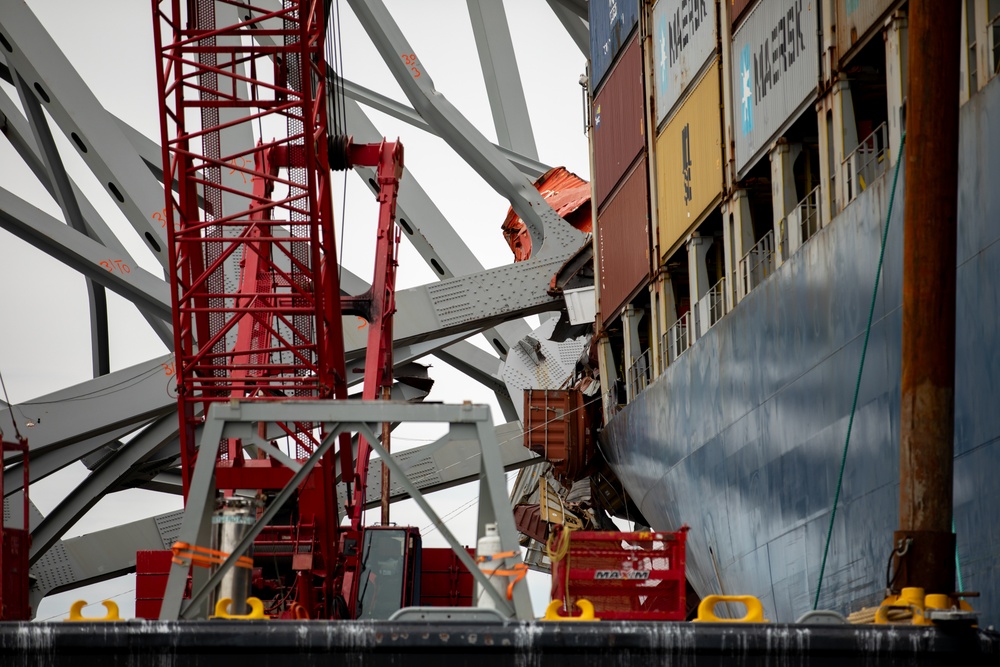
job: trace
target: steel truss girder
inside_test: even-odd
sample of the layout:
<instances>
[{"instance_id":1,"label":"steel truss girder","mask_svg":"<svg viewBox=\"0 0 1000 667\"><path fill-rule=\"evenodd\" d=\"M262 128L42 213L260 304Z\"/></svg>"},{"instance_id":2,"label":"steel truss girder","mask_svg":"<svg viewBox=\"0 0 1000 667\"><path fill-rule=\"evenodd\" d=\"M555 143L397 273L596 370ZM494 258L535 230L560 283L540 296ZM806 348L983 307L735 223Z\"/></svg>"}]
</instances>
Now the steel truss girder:
<instances>
[{"instance_id":1,"label":"steel truss girder","mask_svg":"<svg viewBox=\"0 0 1000 667\"><path fill-rule=\"evenodd\" d=\"M156 258L164 267L168 266L166 231L154 217L163 207L163 190L132 147L116 121L103 107L35 16L23 2L6 2L0 18L0 31L13 50L5 56L10 67L24 77L43 101L49 114L78 149L82 158L118 205L127 219Z\"/></svg>"},{"instance_id":2,"label":"steel truss girder","mask_svg":"<svg viewBox=\"0 0 1000 667\"><path fill-rule=\"evenodd\" d=\"M147 313L169 320L171 316L169 287L166 282L142 268L110 253L107 247L52 217L0 187L0 225L11 233L81 273L88 278L131 301Z\"/></svg>"},{"instance_id":3,"label":"steel truss girder","mask_svg":"<svg viewBox=\"0 0 1000 667\"><path fill-rule=\"evenodd\" d=\"M585 57L589 57L590 43L589 26L588 22L589 18L586 0L546 0L557 18ZM582 4L582 11L577 7Z\"/></svg>"},{"instance_id":4,"label":"steel truss girder","mask_svg":"<svg viewBox=\"0 0 1000 667\"><path fill-rule=\"evenodd\" d=\"M134 467L147 460L176 439L178 425L176 415L168 414L158 419L138 436L117 450L110 456L80 484L73 489L31 532L30 565L36 563L42 555L106 494L128 477Z\"/></svg>"},{"instance_id":5,"label":"steel truss girder","mask_svg":"<svg viewBox=\"0 0 1000 667\"><path fill-rule=\"evenodd\" d=\"M190 601L184 606L182 598L189 567L175 562L172 566L161 611L161 620L189 618L203 611L202 605L211 589L239 559L254 539L280 509L286 497L290 497L316 464L331 450L340 433L355 432L368 440L374 450L390 468L396 480L430 518L480 585L510 617L531 618L531 606L525 580L514 585L512 604L500 596L463 547L407 478L404 470L382 447L374 433L382 420L449 423L458 436L478 439L481 449L480 535L484 534L484 522L496 521L502 548L515 554L504 559L503 567L508 570L521 563L516 530L507 500L502 464L487 406L468 405L404 404L383 401L235 402L213 404L209 411L198 448L214 454L221 440L239 432L238 424L309 423L320 426L326 435L322 443L296 473L216 571L203 583L196 582ZM198 456L178 541L189 544L204 544L215 495L215 456Z\"/></svg>"},{"instance_id":6,"label":"steel truss girder","mask_svg":"<svg viewBox=\"0 0 1000 667\"><path fill-rule=\"evenodd\" d=\"M416 128L437 136L437 132L413 109L390 98L351 81L344 79L343 83L345 96L354 102L359 103L403 121ZM501 145L493 144L500 152L526 176L533 179L548 171L550 167L540 161L535 157L520 153ZM348 125L353 130L350 119ZM348 119L352 112L348 111Z\"/></svg>"},{"instance_id":7,"label":"steel truss girder","mask_svg":"<svg viewBox=\"0 0 1000 667\"><path fill-rule=\"evenodd\" d=\"M510 201L512 208L525 223L537 256L559 254L567 248L577 249L583 245L585 236L562 220L530 182L466 119L436 90L429 75L381 0L349 0L350 5L414 108L438 133L443 139L499 193Z\"/></svg>"},{"instance_id":8,"label":"steel truss girder","mask_svg":"<svg viewBox=\"0 0 1000 667\"><path fill-rule=\"evenodd\" d=\"M535 159L538 155L503 3L492 0L467 0L470 17L499 144L504 147Z\"/></svg>"},{"instance_id":9,"label":"steel truss girder","mask_svg":"<svg viewBox=\"0 0 1000 667\"><path fill-rule=\"evenodd\" d=\"M84 441L105 434L110 440L117 429L127 427L134 430L143 424L172 412L177 408L173 374L172 354L161 357L12 406L19 418L33 423L28 432L31 456ZM0 414L0 428L5 432L14 432L9 410L5 409ZM123 400L123 392L127 392L127 400Z\"/></svg>"},{"instance_id":10,"label":"steel truss girder","mask_svg":"<svg viewBox=\"0 0 1000 667\"><path fill-rule=\"evenodd\" d=\"M547 291L550 279L573 254L572 250L563 250L562 254L557 256L533 257L529 260L487 270L481 273L442 281L438 283L404 290L397 293L398 306L395 339L397 345L407 345L457 333L474 332L497 325L509 319L560 309L563 302L561 297L550 296ZM359 331L348 328L345 332L345 355L352 357L364 349L365 341Z\"/></svg>"},{"instance_id":11,"label":"steel truss girder","mask_svg":"<svg viewBox=\"0 0 1000 667\"><path fill-rule=\"evenodd\" d=\"M6 94L0 94L0 127L18 153L45 189L55 198L56 190L49 172L46 166L43 154L36 144L28 120L19 113L12 100ZM80 209L87 236L98 241L108 249L108 256L120 258L130 266L137 266L135 261L77 185L71 181L72 194ZM169 347L173 341L172 331L168 322L155 315L151 315L140 306L140 312L161 341Z\"/></svg>"}]
</instances>

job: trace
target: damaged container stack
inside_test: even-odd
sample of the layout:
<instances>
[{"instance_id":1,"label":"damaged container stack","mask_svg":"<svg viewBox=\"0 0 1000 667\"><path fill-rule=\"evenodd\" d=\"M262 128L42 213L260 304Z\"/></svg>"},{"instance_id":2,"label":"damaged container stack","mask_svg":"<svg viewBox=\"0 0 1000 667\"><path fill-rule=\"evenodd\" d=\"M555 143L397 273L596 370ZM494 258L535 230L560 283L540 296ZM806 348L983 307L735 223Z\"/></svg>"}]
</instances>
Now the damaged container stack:
<instances>
[{"instance_id":1,"label":"damaged container stack","mask_svg":"<svg viewBox=\"0 0 1000 667\"><path fill-rule=\"evenodd\" d=\"M645 91L639 0L592 0L590 4L592 124L594 202L598 210L597 252L600 275L600 308L603 321L608 322L639 291L647 284L650 270L648 171L646 162Z\"/></svg>"}]
</instances>

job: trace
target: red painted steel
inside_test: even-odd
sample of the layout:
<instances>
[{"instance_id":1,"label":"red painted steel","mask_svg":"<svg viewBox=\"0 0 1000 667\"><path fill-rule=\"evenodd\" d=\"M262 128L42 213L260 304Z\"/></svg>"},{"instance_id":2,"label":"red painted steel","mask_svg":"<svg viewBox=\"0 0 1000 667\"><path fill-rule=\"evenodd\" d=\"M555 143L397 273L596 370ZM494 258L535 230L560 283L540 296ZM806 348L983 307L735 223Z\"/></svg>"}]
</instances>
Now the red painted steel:
<instances>
[{"instance_id":1,"label":"red painted steel","mask_svg":"<svg viewBox=\"0 0 1000 667\"><path fill-rule=\"evenodd\" d=\"M423 606L472 606L474 582L473 577L450 548L423 548L421 556L420 595L419 604ZM467 548L466 551L475 559L475 549Z\"/></svg>"},{"instance_id":2,"label":"red painted steel","mask_svg":"<svg viewBox=\"0 0 1000 667\"><path fill-rule=\"evenodd\" d=\"M598 218L598 253L600 288L600 305L602 322L606 323L615 317L628 300L647 280L650 273L650 246L647 166L644 157L640 157L625 180L604 206Z\"/></svg>"},{"instance_id":3,"label":"red painted steel","mask_svg":"<svg viewBox=\"0 0 1000 667\"><path fill-rule=\"evenodd\" d=\"M723 0L723 4L727 5L727 11L731 27L735 28L737 23L744 17L750 7L756 4L759 0Z\"/></svg>"},{"instance_id":4,"label":"red painted steel","mask_svg":"<svg viewBox=\"0 0 1000 667\"><path fill-rule=\"evenodd\" d=\"M595 204L601 209L645 145L644 80L640 43L637 35L626 48L593 103L594 189Z\"/></svg>"},{"instance_id":5,"label":"red painted steel","mask_svg":"<svg viewBox=\"0 0 1000 667\"><path fill-rule=\"evenodd\" d=\"M165 210L150 213L167 227L173 304L177 386L181 423L181 454L186 496L196 453L195 431L213 402L347 399L341 298L336 259L328 156L326 68L323 45L327 22L323 3L288 0L277 9L228 0L153 0L164 170L177 189L165 188ZM304 610L311 619L352 614L336 598L348 599L358 559L349 547L359 541L370 447L362 438L355 462L348 433L341 436L339 449L352 522L347 531L338 527L333 455L324 456L299 488L290 526L267 526L256 542L282 562L254 579L254 588L275 593L267 613L283 615ZM376 398L392 385L392 322L399 233L394 226L396 196L402 168L402 145L385 143L346 146L347 163L378 167L380 211L375 274L371 292L345 300L369 321L364 398ZM236 489L281 489L291 477L288 468L263 454L248 459L241 440L220 443L216 463L216 489L228 493ZM283 423L282 436L273 442L299 462L308 458L325 435L313 424ZM256 146L228 146L226 133L241 124L245 133L285 128L277 138L260 137ZM223 177L223 171L250 179L251 193L233 188ZM225 4L240 11L217 12Z\"/></svg>"},{"instance_id":6,"label":"red painted steel","mask_svg":"<svg viewBox=\"0 0 1000 667\"><path fill-rule=\"evenodd\" d=\"M562 167L556 167L551 169L536 180L534 185L554 210L573 227L588 234L592 231L591 192L590 183ZM502 226L503 234L515 257L515 262L527 259L531 256L531 241L526 227L521 219L510 207Z\"/></svg>"},{"instance_id":7,"label":"red painted steel","mask_svg":"<svg viewBox=\"0 0 1000 667\"><path fill-rule=\"evenodd\" d=\"M687 612L686 605L685 549L687 525L677 532L656 532L566 531L559 525L553 529L552 550L556 553L562 552L560 540L569 540L564 557L553 559L552 580L552 600L563 600L563 614L579 613L575 606L576 601L587 598L594 606L595 616L603 620L684 620Z\"/></svg>"},{"instance_id":8,"label":"red painted steel","mask_svg":"<svg viewBox=\"0 0 1000 667\"><path fill-rule=\"evenodd\" d=\"M31 609L29 599L30 586L29 577L29 555L31 540L29 529L29 452L27 440L18 434L18 441L0 441L0 459L6 459L5 452L21 453L23 480L23 491L21 495L22 513L22 529L5 526L4 513L0 510L0 621L31 620ZM0 474L0 499L5 498L3 484L3 474Z\"/></svg>"}]
</instances>

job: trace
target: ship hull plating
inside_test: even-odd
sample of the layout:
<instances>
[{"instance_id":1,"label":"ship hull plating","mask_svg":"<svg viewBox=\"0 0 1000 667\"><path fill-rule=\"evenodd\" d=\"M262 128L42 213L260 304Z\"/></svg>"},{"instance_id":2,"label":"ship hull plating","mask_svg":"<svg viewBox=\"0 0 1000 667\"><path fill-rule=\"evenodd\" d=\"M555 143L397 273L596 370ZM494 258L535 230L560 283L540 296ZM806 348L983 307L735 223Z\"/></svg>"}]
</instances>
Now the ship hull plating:
<instances>
[{"instance_id":1,"label":"ship hull plating","mask_svg":"<svg viewBox=\"0 0 1000 667\"><path fill-rule=\"evenodd\" d=\"M688 522L692 527L688 541L688 576L698 593L748 593L761 598L768 618L789 621L813 607L851 406L892 181L891 171L878 180L708 332L606 425L601 446L628 491L656 530L669 530ZM1000 622L1000 389L1000 187L1000 126L990 120L1000 113L1000 85L996 79L961 109L957 291L954 497L960 583L967 591L980 591L983 597L971 600L986 624ZM897 528L902 277L903 172L896 193L882 276L819 607L846 611L877 603L883 598L893 530Z\"/></svg>"}]
</instances>

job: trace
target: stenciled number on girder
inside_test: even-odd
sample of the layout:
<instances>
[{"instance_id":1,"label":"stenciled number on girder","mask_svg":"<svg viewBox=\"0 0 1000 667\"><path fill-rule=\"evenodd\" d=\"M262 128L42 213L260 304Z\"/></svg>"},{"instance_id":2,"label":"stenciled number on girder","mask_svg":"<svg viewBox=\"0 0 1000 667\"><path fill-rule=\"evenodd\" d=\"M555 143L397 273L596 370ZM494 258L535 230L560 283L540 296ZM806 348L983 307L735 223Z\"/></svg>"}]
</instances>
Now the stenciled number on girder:
<instances>
[{"instance_id":1,"label":"stenciled number on girder","mask_svg":"<svg viewBox=\"0 0 1000 667\"><path fill-rule=\"evenodd\" d=\"M101 261L100 265L108 271L112 273L117 270L120 274L125 275L129 274L131 270L128 264L121 259L107 259Z\"/></svg>"},{"instance_id":2,"label":"stenciled number on girder","mask_svg":"<svg viewBox=\"0 0 1000 667\"><path fill-rule=\"evenodd\" d=\"M401 54L401 57L405 65L409 66L414 79L421 77L421 73L420 69L416 66L417 58L415 54L409 53L411 54Z\"/></svg>"}]
</instances>

